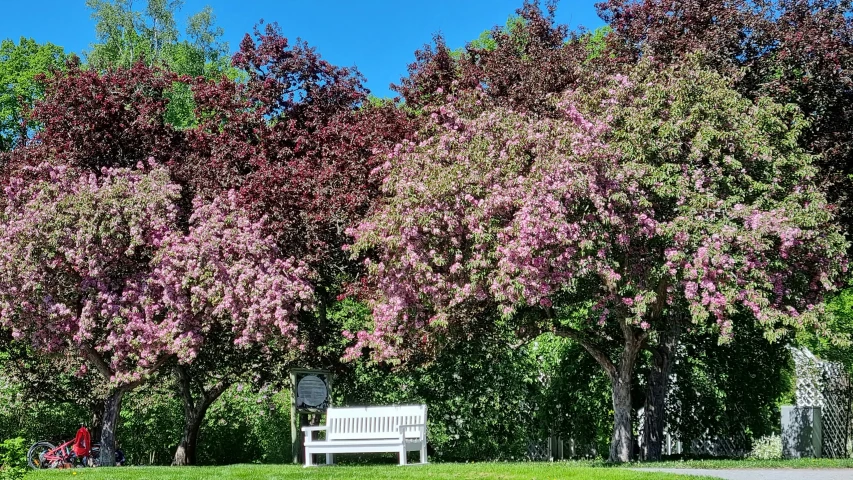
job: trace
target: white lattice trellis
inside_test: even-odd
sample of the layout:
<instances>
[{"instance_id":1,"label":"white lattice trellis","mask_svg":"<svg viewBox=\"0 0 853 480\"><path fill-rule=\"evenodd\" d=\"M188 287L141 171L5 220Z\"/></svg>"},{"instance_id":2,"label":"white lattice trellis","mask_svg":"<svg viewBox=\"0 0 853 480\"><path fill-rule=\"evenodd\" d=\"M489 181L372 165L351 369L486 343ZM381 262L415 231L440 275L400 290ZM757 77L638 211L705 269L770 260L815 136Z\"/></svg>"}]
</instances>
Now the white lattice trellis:
<instances>
[{"instance_id":1,"label":"white lattice trellis","mask_svg":"<svg viewBox=\"0 0 853 480\"><path fill-rule=\"evenodd\" d=\"M794 361L797 379L796 390L796 406L813 407L821 407L823 444L821 455L832 458L841 458L849 456L849 445L853 428L853 384L841 364L825 361L817 358L807 348L791 349Z\"/></svg>"}]
</instances>

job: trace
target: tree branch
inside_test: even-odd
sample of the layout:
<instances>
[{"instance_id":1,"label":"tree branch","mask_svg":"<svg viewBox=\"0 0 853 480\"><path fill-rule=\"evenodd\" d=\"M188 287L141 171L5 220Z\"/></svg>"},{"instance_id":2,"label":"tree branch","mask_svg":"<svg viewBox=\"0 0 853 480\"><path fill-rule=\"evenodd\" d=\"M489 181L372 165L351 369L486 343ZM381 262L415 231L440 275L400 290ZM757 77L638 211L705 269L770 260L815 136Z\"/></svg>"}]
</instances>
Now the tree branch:
<instances>
[{"instance_id":1,"label":"tree branch","mask_svg":"<svg viewBox=\"0 0 853 480\"><path fill-rule=\"evenodd\" d=\"M204 411L226 390L230 387L231 383L230 381L222 380L207 391L203 391L203 395L202 402L198 406L198 412L199 414Z\"/></svg>"},{"instance_id":2,"label":"tree branch","mask_svg":"<svg viewBox=\"0 0 853 480\"><path fill-rule=\"evenodd\" d=\"M179 389L185 408L190 411L194 410L194 400L192 396L189 376L184 367L180 365L176 365L174 370L178 381Z\"/></svg>"},{"instance_id":3,"label":"tree branch","mask_svg":"<svg viewBox=\"0 0 853 480\"><path fill-rule=\"evenodd\" d=\"M552 331L555 335L570 338L578 342L602 367L611 379L616 375L617 371L616 367L605 351L599 345L588 338L579 331L570 327L560 326L559 328L555 326Z\"/></svg>"},{"instance_id":4,"label":"tree branch","mask_svg":"<svg viewBox=\"0 0 853 480\"><path fill-rule=\"evenodd\" d=\"M125 392L129 392L138 386L148 381L148 377L149 377L162 367L168 361L174 357L171 355L167 355L162 358L140 375L140 378L128 383L118 387Z\"/></svg>"},{"instance_id":5,"label":"tree branch","mask_svg":"<svg viewBox=\"0 0 853 480\"><path fill-rule=\"evenodd\" d=\"M93 347L87 344L82 344L82 350L87 360L91 362L108 382L114 374L108 365Z\"/></svg>"},{"instance_id":6,"label":"tree branch","mask_svg":"<svg viewBox=\"0 0 853 480\"><path fill-rule=\"evenodd\" d=\"M656 299L654 307L653 312L654 317L659 318L661 314L666 303L666 298L667 290L668 285L665 276L659 282L658 287L656 293L657 298Z\"/></svg>"},{"instance_id":7,"label":"tree branch","mask_svg":"<svg viewBox=\"0 0 853 480\"><path fill-rule=\"evenodd\" d=\"M228 389L233 382L222 380L219 382L205 394L205 396L214 399L214 400Z\"/></svg>"}]
</instances>

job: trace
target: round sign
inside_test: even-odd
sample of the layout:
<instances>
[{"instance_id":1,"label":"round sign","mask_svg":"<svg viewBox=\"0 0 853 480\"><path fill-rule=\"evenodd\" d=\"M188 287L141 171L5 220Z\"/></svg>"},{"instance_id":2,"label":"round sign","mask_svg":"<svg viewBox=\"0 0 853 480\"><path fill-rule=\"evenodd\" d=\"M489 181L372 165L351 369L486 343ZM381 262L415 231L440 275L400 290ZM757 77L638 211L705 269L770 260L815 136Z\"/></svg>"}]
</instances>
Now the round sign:
<instances>
[{"instance_id":1,"label":"round sign","mask_svg":"<svg viewBox=\"0 0 853 480\"><path fill-rule=\"evenodd\" d=\"M307 375L298 382L297 389L297 395L305 405L314 407L319 406L326 401L328 394L326 384L320 377L313 375Z\"/></svg>"}]
</instances>

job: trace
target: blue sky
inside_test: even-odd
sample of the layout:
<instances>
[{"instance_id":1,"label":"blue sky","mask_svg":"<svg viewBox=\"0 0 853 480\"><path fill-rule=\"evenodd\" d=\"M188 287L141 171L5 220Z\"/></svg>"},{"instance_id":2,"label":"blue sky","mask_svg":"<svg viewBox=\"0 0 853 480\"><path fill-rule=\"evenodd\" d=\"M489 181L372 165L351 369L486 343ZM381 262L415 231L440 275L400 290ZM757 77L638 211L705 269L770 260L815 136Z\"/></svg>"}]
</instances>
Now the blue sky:
<instances>
[{"instance_id":1,"label":"blue sky","mask_svg":"<svg viewBox=\"0 0 853 480\"><path fill-rule=\"evenodd\" d=\"M342 66L357 66L367 79L367 86L377 96L392 96L388 84L398 81L414 58L414 51L431 40L433 33L441 32L451 47L462 46L496 24L502 24L522 4L521 0L243 0L186 0L177 18L181 21L207 4L213 8L231 50L236 49L243 36L261 19L278 22L287 37L300 37L316 48L325 59ZM77 53L83 52L95 41L94 24L84 0L34 0L29 2L0 0L0 38L32 37L40 42L49 41ZM594 0L561 0L556 19L574 28L582 26L592 29L604 24L595 13ZM135 0L141 7L145 0Z\"/></svg>"}]
</instances>

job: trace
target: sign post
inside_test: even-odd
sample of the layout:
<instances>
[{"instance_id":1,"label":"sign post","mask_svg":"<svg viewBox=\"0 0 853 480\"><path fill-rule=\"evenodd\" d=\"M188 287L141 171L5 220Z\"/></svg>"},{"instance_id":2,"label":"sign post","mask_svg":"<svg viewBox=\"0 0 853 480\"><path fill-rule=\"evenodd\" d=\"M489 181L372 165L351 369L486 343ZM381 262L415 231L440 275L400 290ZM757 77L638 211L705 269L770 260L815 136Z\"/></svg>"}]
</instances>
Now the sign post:
<instances>
[{"instance_id":1,"label":"sign post","mask_svg":"<svg viewBox=\"0 0 853 480\"><path fill-rule=\"evenodd\" d=\"M291 391L291 422L293 462L298 464L304 463L304 436L300 427L308 425L308 415L324 414L331 403L333 376L331 372L324 370L300 369L291 369L290 373Z\"/></svg>"}]
</instances>

